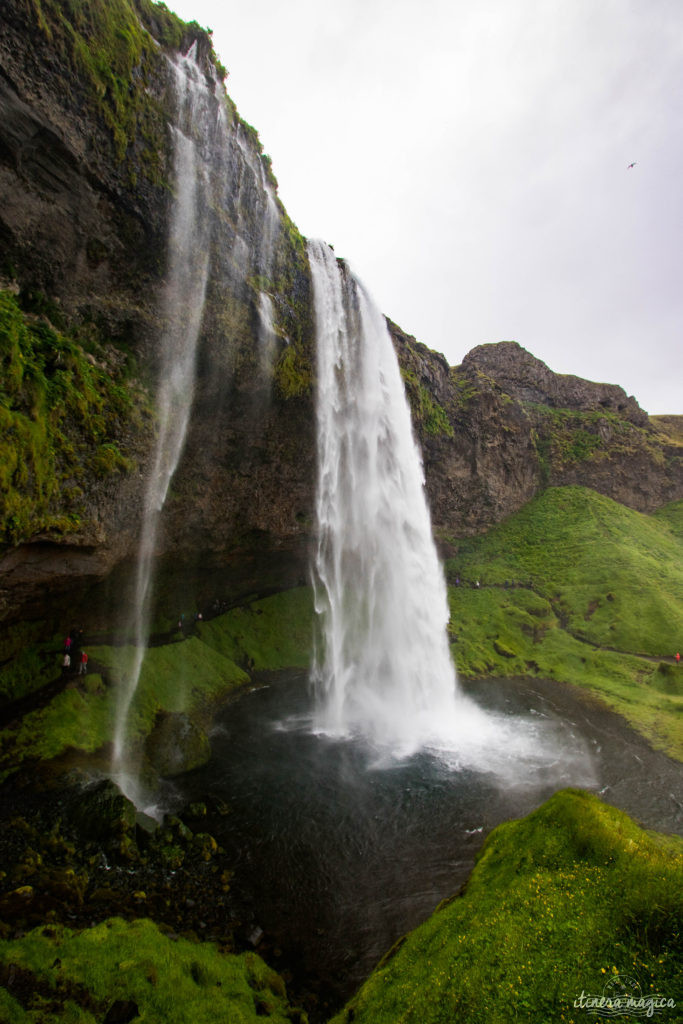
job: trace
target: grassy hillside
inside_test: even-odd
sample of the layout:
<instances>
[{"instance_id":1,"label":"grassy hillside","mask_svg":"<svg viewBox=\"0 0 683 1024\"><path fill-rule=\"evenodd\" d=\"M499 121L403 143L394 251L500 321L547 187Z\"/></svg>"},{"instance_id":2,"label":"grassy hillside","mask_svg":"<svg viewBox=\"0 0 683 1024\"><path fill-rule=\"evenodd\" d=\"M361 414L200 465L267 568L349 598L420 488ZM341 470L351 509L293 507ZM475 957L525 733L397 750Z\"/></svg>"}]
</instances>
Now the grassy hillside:
<instances>
[{"instance_id":1,"label":"grassy hillside","mask_svg":"<svg viewBox=\"0 0 683 1024\"><path fill-rule=\"evenodd\" d=\"M683 759L683 667L673 664L673 654L683 648L683 502L675 503L653 517L634 512L586 488L550 488L484 536L456 542L459 553L447 562L454 658L464 676L529 675L561 679L592 689L659 747Z\"/></svg>"},{"instance_id":2,"label":"grassy hillside","mask_svg":"<svg viewBox=\"0 0 683 1024\"><path fill-rule=\"evenodd\" d=\"M296 588L230 611L210 621L197 623L196 634L147 651L129 717L131 736L141 743L150 732L160 712L186 713L201 725L206 725L213 708L234 689L250 681L249 671L297 668L309 664L312 635L312 596L309 588ZM72 749L92 754L112 741L119 689L124 685L126 670L131 661L131 648L118 646L88 647L90 670L86 677L74 677L58 693L0 731L0 781L26 760L54 758ZM55 650L53 657L56 667L60 658Z\"/></svg>"},{"instance_id":3,"label":"grassy hillside","mask_svg":"<svg viewBox=\"0 0 683 1024\"><path fill-rule=\"evenodd\" d=\"M443 904L432 917L393 948L341 1014L334 1018L334 1024L431 1024L460 1021L470 1024L494 1024L554 1022L575 1024L586 1018L586 1010L575 1005L582 995L619 994L631 978L632 992L645 998L657 995L680 1002L681 922L683 918L683 840L643 832L626 815L579 791L561 791L526 819L501 825L489 836L463 894ZM664 1021L681 1020L675 1009L663 1010ZM645 1015L641 1014L618 1017L630 1022Z\"/></svg>"}]
</instances>

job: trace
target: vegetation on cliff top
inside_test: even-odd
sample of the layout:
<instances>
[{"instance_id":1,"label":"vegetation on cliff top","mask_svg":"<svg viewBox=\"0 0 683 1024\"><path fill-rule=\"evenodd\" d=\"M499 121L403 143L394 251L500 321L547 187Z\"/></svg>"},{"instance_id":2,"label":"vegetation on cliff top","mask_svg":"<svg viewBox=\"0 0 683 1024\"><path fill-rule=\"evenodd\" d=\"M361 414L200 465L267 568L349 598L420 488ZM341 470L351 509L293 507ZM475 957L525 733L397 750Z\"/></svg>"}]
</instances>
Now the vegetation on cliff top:
<instances>
[{"instance_id":1,"label":"vegetation on cliff top","mask_svg":"<svg viewBox=\"0 0 683 1024\"><path fill-rule=\"evenodd\" d=\"M137 169L145 169L158 180L160 172L160 131L154 106L148 93L149 72L159 58L151 32L162 46L175 50L197 38L205 37L216 66L224 73L215 59L208 34L196 22L186 25L162 3L157 4L144 0L30 0L37 25L62 63L76 74L85 87L87 100L111 131L116 158L121 162L135 139L142 144L136 162Z\"/></svg>"},{"instance_id":2,"label":"vegetation on cliff top","mask_svg":"<svg viewBox=\"0 0 683 1024\"><path fill-rule=\"evenodd\" d=\"M333 1024L432 1024L466 1020L469 1024L553 1021L577 1024L587 1012L577 1007L581 995L621 994L620 982L635 983L637 994L680 1001L681 923L683 916L683 840L642 831L623 813L580 791L562 791L525 819L501 825L490 834L463 894L445 902L430 919L395 945Z\"/></svg>"},{"instance_id":3,"label":"vegetation on cliff top","mask_svg":"<svg viewBox=\"0 0 683 1024\"><path fill-rule=\"evenodd\" d=\"M590 688L657 746L683 760L683 668L671 663L673 654L683 646L683 538L672 527L681 520L680 502L654 516L642 515L583 487L551 488L483 536L454 541L458 553L447 561L454 655L459 671L468 676L535 676L553 678Z\"/></svg>"},{"instance_id":4,"label":"vegetation on cliff top","mask_svg":"<svg viewBox=\"0 0 683 1024\"><path fill-rule=\"evenodd\" d=\"M0 292L0 532L0 544L14 544L40 533L62 535L80 529L86 517L86 491L92 489L93 479L130 471L136 463L124 440L141 425L146 406L146 398L127 381L119 362L112 363L100 346L94 346L98 357L84 348L84 338L70 337L56 330L47 320L25 313L12 293Z\"/></svg>"}]
</instances>

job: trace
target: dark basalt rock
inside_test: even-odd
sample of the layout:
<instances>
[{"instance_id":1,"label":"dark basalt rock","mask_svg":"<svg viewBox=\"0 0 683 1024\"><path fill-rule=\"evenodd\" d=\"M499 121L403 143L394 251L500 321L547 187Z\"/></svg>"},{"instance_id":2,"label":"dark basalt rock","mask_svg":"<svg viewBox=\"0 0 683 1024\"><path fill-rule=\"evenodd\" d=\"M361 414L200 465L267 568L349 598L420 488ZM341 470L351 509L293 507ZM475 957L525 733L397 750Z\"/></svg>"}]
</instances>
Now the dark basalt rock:
<instances>
[{"instance_id":1,"label":"dark basalt rock","mask_svg":"<svg viewBox=\"0 0 683 1024\"><path fill-rule=\"evenodd\" d=\"M553 372L542 362L515 342L507 341L478 346L467 354L460 368L467 373L483 373L496 382L504 392L521 403L546 405L559 409L572 409L584 411L601 410L612 412L640 427L648 426L648 417L633 397L627 397L623 389L616 385L595 383L570 375L561 375Z\"/></svg>"},{"instance_id":2,"label":"dark basalt rock","mask_svg":"<svg viewBox=\"0 0 683 1024\"><path fill-rule=\"evenodd\" d=\"M408 396L412 400L416 435L421 447L434 528L437 536L456 536L483 531L520 508L543 487L576 484L592 488L638 511L649 512L683 496L683 449L665 437L638 404L616 385L599 384L555 373L514 341L480 346L470 352L459 367L451 368L440 354L431 351L388 322L402 370L439 405L444 417L434 425L421 418L419 397L409 383Z\"/></svg>"}]
</instances>

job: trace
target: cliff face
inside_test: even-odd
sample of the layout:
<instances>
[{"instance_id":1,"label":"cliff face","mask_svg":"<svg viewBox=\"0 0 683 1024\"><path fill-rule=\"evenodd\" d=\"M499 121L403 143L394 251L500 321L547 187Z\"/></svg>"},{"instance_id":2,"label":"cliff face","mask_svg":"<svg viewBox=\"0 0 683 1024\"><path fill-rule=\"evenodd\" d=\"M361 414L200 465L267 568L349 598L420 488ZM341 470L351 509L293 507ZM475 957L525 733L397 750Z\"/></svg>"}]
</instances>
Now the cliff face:
<instances>
[{"instance_id":1,"label":"cliff face","mask_svg":"<svg viewBox=\"0 0 683 1024\"><path fill-rule=\"evenodd\" d=\"M670 416L667 423L653 421L620 387L557 374L513 341L480 346L470 352L459 367L450 368L445 360L390 325L402 367L417 433L423 452L427 484L435 531L442 537L480 532L519 508L543 487L575 484L590 487L638 511L649 512L683 495L683 448L672 424L682 418Z\"/></svg>"},{"instance_id":2,"label":"cliff face","mask_svg":"<svg viewBox=\"0 0 683 1024\"><path fill-rule=\"evenodd\" d=\"M104 624L108 609L122 605L137 549L155 428L155 390L165 329L164 290L168 278L169 226L175 189L173 158L177 103L173 65L191 47L213 119L210 138L194 139L206 158L209 273L197 351L193 406L185 447L161 517L157 546L162 595L226 596L278 587L306 578L315 489L313 312L304 243L276 197L274 180L254 130L242 122L219 82L209 36L147 0L97 0L72 8L53 0L5 0L0 28L0 288L8 312L0 327L5 396L0 412L5 433L0 561L0 619L40 615L48 602L87 602L88 612ZM516 510L544 485L580 482L643 511L683 496L680 445L670 428L665 435L620 388L558 376L514 343L479 347L456 369L390 324L422 450L436 533L443 538L476 532Z\"/></svg>"},{"instance_id":3,"label":"cliff face","mask_svg":"<svg viewBox=\"0 0 683 1024\"><path fill-rule=\"evenodd\" d=\"M16 382L9 405L7 431L18 438L37 427L48 438L38 454L26 444L15 461L28 460L29 474L10 473L0 532L5 543L0 570L0 616L36 612L49 597L78 601L91 585L121 568L104 599L119 587L136 552L155 430L153 409L164 334L164 291L168 276L169 225L174 197L174 125L178 118L174 63L192 47L204 100L212 106L207 136L193 140L206 161L209 274L197 352L192 420L157 538L160 560L206 574L230 564L245 586L257 586L264 572L235 571L234 560L261 564L272 553L287 580L288 551L298 567L312 502L314 454L312 433L310 286L303 241L275 197L274 184L255 132L242 122L218 81L209 36L146 0L93 0L76 15L55 0L32 4L8 0L0 28L0 288L14 298L26 321L24 351L13 340L14 324L4 323L3 368ZM85 424L58 416L52 398L64 362L93 363L112 379L136 413L108 423L84 446ZM25 354L28 349L46 397L37 410ZM104 445L114 446L119 457L108 473L96 457ZM271 320L265 332L262 308L267 298ZM111 404L104 383L99 403ZM100 410L90 403L88 421Z\"/></svg>"}]
</instances>

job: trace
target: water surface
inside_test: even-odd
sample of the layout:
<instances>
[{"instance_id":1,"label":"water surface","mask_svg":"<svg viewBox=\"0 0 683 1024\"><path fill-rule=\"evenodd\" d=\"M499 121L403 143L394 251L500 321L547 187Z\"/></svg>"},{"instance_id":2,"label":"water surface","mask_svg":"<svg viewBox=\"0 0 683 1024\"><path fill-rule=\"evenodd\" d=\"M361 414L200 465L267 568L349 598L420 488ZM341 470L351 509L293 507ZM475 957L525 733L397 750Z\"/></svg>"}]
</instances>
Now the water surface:
<instances>
[{"instance_id":1,"label":"water surface","mask_svg":"<svg viewBox=\"0 0 683 1024\"><path fill-rule=\"evenodd\" d=\"M421 753L395 763L360 740L336 740L313 733L311 701L305 676L291 672L263 682L225 709L212 737L213 756L209 765L183 780L185 798L212 796L228 803L231 813L210 819L208 826L231 855L236 869L232 890L246 934L258 926L270 957L280 951L287 966L294 970L296 989L304 979L332 1005L343 1003L398 938L426 918L443 898L453 894L465 882L486 834L501 821L525 815L563 786L578 786L597 792L650 828L683 832L683 812L676 796L682 792L683 767L655 752L621 720L571 688L554 682L490 680L467 687L472 697L507 726L507 735L523 737L509 752L482 744L477 757L471 744L464 764L451 752Z\"/></svg>"}]
</instances>

